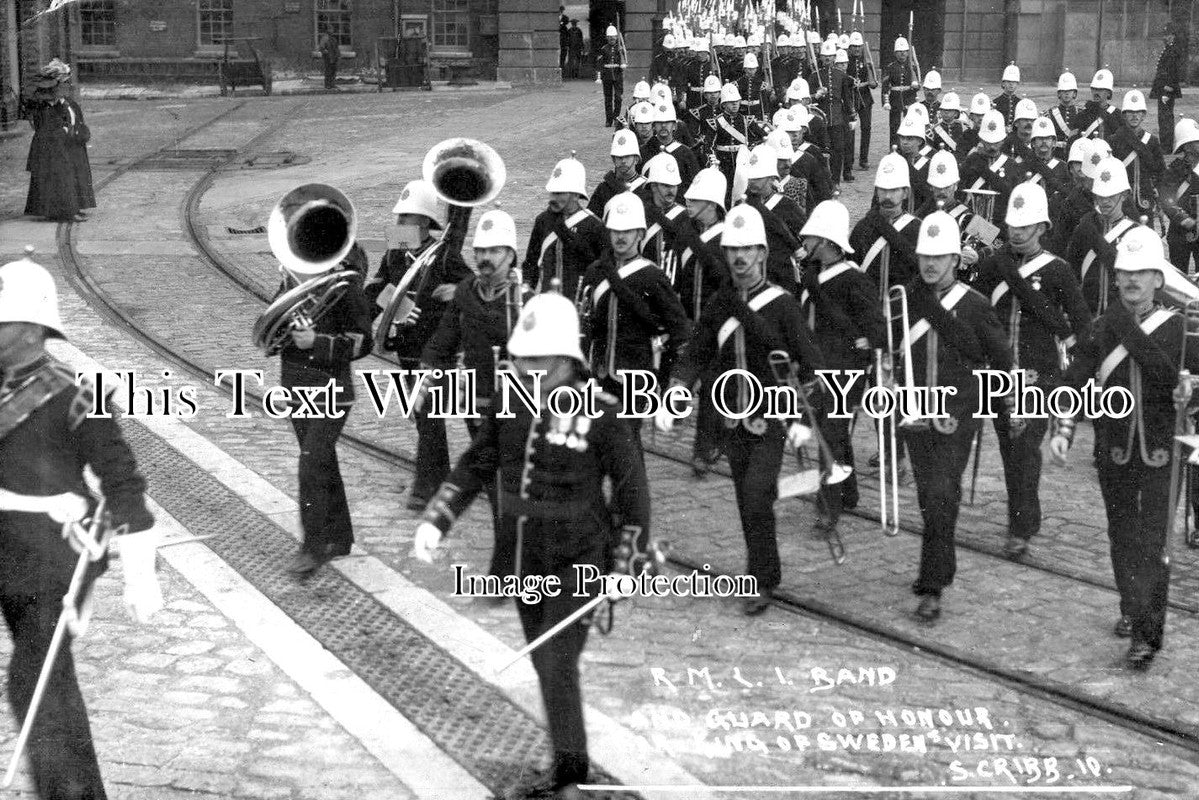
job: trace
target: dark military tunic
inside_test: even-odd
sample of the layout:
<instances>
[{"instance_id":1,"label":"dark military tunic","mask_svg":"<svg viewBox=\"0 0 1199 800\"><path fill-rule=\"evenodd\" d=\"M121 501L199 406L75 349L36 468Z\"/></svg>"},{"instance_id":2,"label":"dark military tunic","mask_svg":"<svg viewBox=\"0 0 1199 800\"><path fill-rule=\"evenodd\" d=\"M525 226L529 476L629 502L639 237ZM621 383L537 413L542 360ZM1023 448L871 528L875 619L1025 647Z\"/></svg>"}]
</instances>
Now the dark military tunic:
<instances>
[{"instance_id":1,"label":"dark military tunic","mask_svg":"<svg viewBox=\"0 0 1199 800\"><path fill-rule=\"evenodd\" d=\"M568 216L548 210L542 211L536 218L531 232L522 271L523 282L538 292L549 291L551 279L561 280L561 293L568 298L574 298L579 281L586 269L601 253L607 244L607 233L602 221L590 209L584 208Z\"/></svg>"}]
</instances>

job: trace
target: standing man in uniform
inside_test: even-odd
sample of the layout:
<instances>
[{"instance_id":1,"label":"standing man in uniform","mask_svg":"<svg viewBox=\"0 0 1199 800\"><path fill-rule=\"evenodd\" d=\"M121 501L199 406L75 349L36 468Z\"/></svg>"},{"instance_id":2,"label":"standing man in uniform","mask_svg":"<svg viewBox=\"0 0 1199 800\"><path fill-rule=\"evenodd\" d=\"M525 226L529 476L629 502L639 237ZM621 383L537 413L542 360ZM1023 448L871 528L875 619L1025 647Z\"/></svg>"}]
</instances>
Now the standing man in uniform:
<instances>
[{"instance_id":1,"label":"standing man in uniform","mask_svg":"<svg viewBox=\"0 0 1199 800\"><path fill-rule=\"evenodd\" d=\"M1005 219L1007 246L979 263L979 276L973 287L990 301L1005 330L1015 369L1024 372L1025 385L1044 388L1056 386L1062 361L1059 348L1068 349L1089 336L1091 316L1070 264L1042 249L1041 240L1051 227L1045 191L1038 185L1026 182L1018 185L1011 194ZM1018 559L1026 555L1030 539L1040 531L1042 517L1039 490L1042 465L1041 446L1048 428L1048 419L1017 419L1002 408L994 420L1007 490L1008 530L1004 551L1009 558Z\"/></svg>"},{"instance_id":2,"label":"standing man in uniform","mask_svg":"<svg viewBox=\"0 0 1199 800\"><path fill-rule=\"evenodd\" d=\"M603 224L595 214L582 204L587 201L586 176L584 165L572 156L557 163L546 185L549 196L547 207L535 219L522 269L522 281L539 293L550 290L552 280L557 280L560 293L569 298L574 298L578 283L587 268L603 251L605 240Z\"/></svg>"},{"instance_id":3,"label":"standing man in uniform","mask_svg":"<svg viewBox=\"0 0 1199 800\"><path fill-rule=\"evenodd\" d=\"M1004 69L1001 80L1002 93L994 98L992 102L993 108L1002 114L1006 132L1011 132L1014 128L1016 108L1020 99L1015 92L1021 81L1020 69L1013 61Z\"/></svg>"},{"instance_id":4,"label":"standing man in uniform","mask_svg":"<svg viewBox=\"0 0 1199 800\"><path fill-rule=\"evenodd\" d=\"M860 140L858 162L859 169L864 170L868 167L872 124L873 90L879 87L878 81L863 53L864 38L861 32L855 30L850 34L848 55L849 59L847 73L853 82L856 112L859 120L859 132Z\"/></svg>"},{"instance_id":5,"label":"standing man in uniform","mask_svg":"<svg viewBox=\"0 0 1199 800\"><path fill-rule=\"evenodd\" d=\"M320 35L318 43L318 49L321 55L324 69L324 87L326 91L337 91L336 83L336 75L340 51L339 43L333 34L331 26L326 24Z\"/></svg>"},{"instance_id":6,"label":"standing man in uniform","mask_svg":"<svg viewBox=\"0 0 1199 800\"><path fill-rule=\"evenodd\" d=\"M1088 101L1076 119L1081 137L1109 139L1125 124L1117 108L1112 102L1114 87L1114 77L1111 71L1105 68L1095 72L1090 85L1092 92L1092 100Z\"/></svg>"},{"instance_id":7,"label":"standing man in uniform","mask_svg":"<svg viewBox=\"0 0 1199 800\"><path fill-rule=\"evenodd\" d=\"M850 125L856 119L855 102L855 92L852 82L846 73L836 68L834 63L837 53L836 45L829 40L821 45L820 68L821 87L816 91L815 99L827 118L829 144L830 172L834 182L853 182L853 154L850 150Z\"/></svg>"},{"instance_id":8,"label":"standing man in uniform","mask_svg":"<svg viewBox=\"0 0 1199 800\"><path fill-rule=\"evenodd\" d=\"M89 379L77 384L75 370L54 358L44 349L47 338L64 338L54 283L46 269L26 258L0 267L0 604L13 644L7 672L8 698L16 722L26 719L40 671L47 656L80 550L73 533L64 534L64 525L94 512L96 504L83 474L88 465L98 478L112 526L134 532L146 531L155 523L144 502L145 482L115 418L88 416L95 404L95 387ZM33 724L27 750L38 797L44 800L105 800L105 793L70 646L77 626L70 623ZM108 566L104 555L87 569L81 599Z\"/></svg>"},{"instance_id":9,"label":"standing man in uniform","mask_svg":"<svg viewBox=\"0 0 1199 800\"><path fill-rule=\"evenodd\" d=\"M885 299L890 287L908 282L916 273L916 245L920 222L912 214L906 213L911 187L907 162L899 155L892 153L881 158L874 182L876 202L855 226L849 238L852 251L861 255L860 269L873 279L880 293L880 300Z\"/></svg>"},{"instance_id":10,"label":"standing man in uniform","mask_svg":"<svg viewBox=\"0 0 1199 800\"><path fill-rule=\"evenodd\" d=\"M884 110L889 110L889 134L892 144L896 132L909 106L916 102L917 94L920 84L916 79L914 70L909 58L910 46L907 40L901 36L896 39L894 46L894 59L885 67L881 91Z\"/></svg>"},{"instance_id":11,"label":"standing man in uniform","mask_svg":"<svg viewBox=\"0 0 1199 800\"><path fill-rule=\"evenodd\" d=\"M1158 134L1163 148L1167 151L1174 151L1173 133L1175 123L1174 108L1175 101L1182 96L1182 85L1186 77L1186 53L1181 40L1179 27L1175 22L1166 26L1164 33L1165 46L1159 57L1149 98L1158 100Z\"/></svg>"},{"instance_id":12,"label":"standing man in uniform","mask_svg":"<svg viewBox=\"0 0 1199 800\"><path fill-rule=\"evenodd\" d=\"M1066 160L1072 140L1079 134L1077 120L1079 109L1076 103L1078 92L1077 82L1073 72L1066 71L1059 76L1057 87L1058 104L1048 113L1056 134L1055 156Z\"/></svg>"},{"instance_id":13,"label":"standing man in uniform","mask_svg":"<svg viewBox=\"0 0 1199 800\"><path fill-rule=\"evenodd\" d=\"M1110 139L1113 155L1122 161L1128 172L1130 184L1135 190L1135 214L1154 217L1156 213L1156 187L1165 170L1164 154L1158 138L1142 128L1147 112L1147 105L1143 93L1134 89L1127 92L1122 100L1121 113L1126 124Z\"/></svg>"},{"instance_id":14,"label":"standing man in uniform","mask_svg":"<svg viewBox=\"0 0 1199 800\"><path fill-rule=\"evenodd\" d=\"M915 613L922 622L931 622L940 617L942 591L952 584L956 572L955 533L961 498L961 480L980 421L974 416L978 403L978 387L973 370L989 367L1006 371L1011 368L1011 355L1001 326L987 298L956 280L960 251L960 231L953 219L940 210L929 215L920 226L918 249L919 274L906 284L911 328L898 331L910 348L915 386L956 388L946 401L948 417L921 420L898 428L911 458L923 520L923 537L918 577L912 588L921 599Z\"/></svg>"},{"instance_id":15,"label":"standing man in uniform","mask_svg":"<svg viewBox=\"0 0 1199 800\"><path fill-rule=\"evenodd\" d=\"M626 422L617 418L618 399L600 393L597 405L602 414L596 419L555 417L548 409L535 418L522 403L516 403L512 419L497 419L493 403L485 414L478 433L426 511L414 537L413 556L429 563L443 536L474 499L491 481L498 480L502 511L495 537L520 542L521 562L515 566L517 576L558 576L562 590L557 596L530 603L522 597L515 600L526 640L531 642L599 594L593 586L576 584L576 565L589 565L603 574L631 571L630 557L616 555L619 547L643 547L650 530L650 499L644 467ZM552 772L536 784L512 788L505 797L552 797L556 800L578 800L583 797L576 785L586 782L590 767L579 673L579 661L591 621L584 617L530 654L540 687L552 746ZM544 370L542 397L562 385L585 391L586 362L579 348L579 322L570 302L555 293L535 296L523 311L507 345L522 382L531 387L533 370ZM605 498L605 479L611 484L611 502Z\"/></svg>"},{"instance_id":16,"label":"standing man in uniform","mask_svg":"<svg viewBox=\"0 0 1199 800\"><path fill-rule=\"evenodd\" d=\"M1174 128L1174 153L1182 152L1167 168L1161 182L1158 194L1163 210L1170 221L1167 239L1171 263L1184 273L1193 274L1190 261L1193 255L1196 260L1196 267L1199 268L1199 181L1199 125L1193 119L1182 118Z\"/></svg>"},{"instance_id":17,"label":"standing man in uniform","mask_svg":"<svg viewBox=\"0 0 1199 800\"><path fill-rule=\"evenodd\" d=\"M1066 252L1066 258L1077 269L1085 302L1094 316L1101 316L1117 295L1113 266L1119 241L1138 225L1125 214L1125 201L1129 194L1129 184L1123 164L1117 159L1111 157L1100 160L1091 191L1093 210L1081 219L1075 228Z\"/></svg>"},{"instance_id":18,"label":"standing man in uniform","mask_svg":"<svg viewBox=\"0 0 1199 800\"><path fill-rule=\"evenodd\" d=\"M454 221L450 223L445 205L426 181L416 179L406 185L393 209L396 219L396 228L375 277L365 286L364 293L376 317L394 303L404 303L404 298L395 296L400 284L405 286L405 296L414 304L405 319L393 321L393 330L376 332L384 350L395 353L402 369L419 369L421 350L436 330L458 283L471 274L461 255L470 210L457 207L453 210ZM445 419L430 418L427 407L414 411L417 440L416 474L406 506L411 510L422 510L450 469ZM444 227L448 229L440 241L429 231Z\"/></svg>"},{"instance_id":19,"label":"standing man in uniform","mask_svg":"<svg viewBox=\"0 0 1199 800\"><path fill-rule=\"evenodd\" d=\"M737 154L743 147L749 149L755 146L765 138L766 133L758 123L745 117L739 113L741 98L737 86L727 82L721 89L720 99L722 113L716 117L707 149L716 157L720 168L729 182L731 191L737 164Z\"/></svg>"},{"instance_id":20,"label":"standing man in uniform","mask_svg":"<svg viewBox=\"0 0 1199 800\"><path fill-rule=\"evenodd\" d=\"M688 343L672 382L689 388L704 374L722 375L733 369L749 370L764 386L776 383L769 361L771 351L784 350L797 367L801 381L812 377L813 371L824 366L819 352L811 340L796 298L766 281L766 233L759 213L744 203L729 211L721 241L733 283L719 290L705 306L693 338ZM803 441L797 422L786 429L779 420L762 418L761 409L740 420L726 415L723 448L729 460L741 522L747 546L747 574L756 578L759 594L744 600L744 613L758 615L768 608L771 594L781 581L774 506L785 443L789 438L796 447ZM737 414L750 411L747 382L735 378L713 386L726 410ZM659 430L667 432L673 428L673 418L665 408L654 420Z\"/></svg>"},{"instance_id":21,"label":"standing man in uniform","mask_svg":"<svg viewBox=\"0 0 1199 800\"><path fill-rule=\"evenodd\" d=\"M613 169L606 174L591 196L589 207L600 216L604 214L607 202L616 195L627 191L634 192L640 191L645 184L645 178L638 173L640 163L641 153L636 136L631 131L623 130L614 134L609 153L613 163Z\"/></svg>"},{"instance_id":22,"label":"standing man in uniform","mask_svg":"<svg viewBox=\"0 0 1199 800\"><path fill-rule=\"evenodd\" d=\"M1175 510L1168 507L1176 405L1189 403L1194 385L1179 378L1177 357L1187 342L1185 364L1192 373L1199 369L1199 357L1185 337L1185 317L1155 303L1155 292L1164 286L1167 264L1158 235L1142 225L1119 243L1115 264L1119 296L1096 323L1093 335L1075 351L1074 361L1061 378L1061 385L1078 389L1093 377L1102 388L1121 386L1133 395L1134 414L1122 420L1104 415L1094 420L1099 482L1107 514L1112 563L1120 600L1120 616L1113 633L1133 639L1126 656L1130 668L1146 669L1163 643L1169 584L1169 537ZM1060 420L1050 446L1054 458L1064 465L1074 433L1074 419Z\"/></svg>"},{"instance_id":23,"label":"standing man in uniform","mask_svg":"<svg viewBox=\"0 0 1199 800\"><path fill-rule=\"evenodd\" d=\"M598 50L596 57L596 66L599 71L604 92L606 127L612 127L615 121L620 115L622 106L624 69L627 65L624 61L625 53L619 42L618 31L614 25L608 25L606 31L606 41Z\"/></svg>"},{"instance_id":24,"label":"standing man in uniform","mask_svg":"<svg viewBox=\"0 0 1199 800\"><path fill-rule=\"evenodd\" d=\"M1018 179L1018 169L1013 159L1001 151L1007 136L1002 115L998 110L991 110L984 115L980 124L979 137L979 146L962 161L960 171L963 184L967 190L989 190L997 193L994 206L996 210L1005 209L1011 189Z\"/></svg>"}]
</instances>

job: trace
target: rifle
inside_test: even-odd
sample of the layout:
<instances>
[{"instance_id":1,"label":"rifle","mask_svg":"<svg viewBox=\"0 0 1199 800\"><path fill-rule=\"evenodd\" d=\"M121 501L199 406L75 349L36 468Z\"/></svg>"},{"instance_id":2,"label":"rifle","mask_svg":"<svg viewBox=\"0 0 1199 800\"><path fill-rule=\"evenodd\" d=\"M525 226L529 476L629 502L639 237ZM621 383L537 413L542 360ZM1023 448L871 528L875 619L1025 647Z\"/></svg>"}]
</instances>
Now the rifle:
<instances>
[{"instance_id":1,"label":"rifle","mask_svg":"<svg viewBox=\"0 0 1199 800\"><path fill-rule=\"evenodd\" d=\"M917 83L922 84L923 80L914 41L914 12L910 11L909 18L908 39L910 51L910 56Z\"/></svg>"}]
</instances>

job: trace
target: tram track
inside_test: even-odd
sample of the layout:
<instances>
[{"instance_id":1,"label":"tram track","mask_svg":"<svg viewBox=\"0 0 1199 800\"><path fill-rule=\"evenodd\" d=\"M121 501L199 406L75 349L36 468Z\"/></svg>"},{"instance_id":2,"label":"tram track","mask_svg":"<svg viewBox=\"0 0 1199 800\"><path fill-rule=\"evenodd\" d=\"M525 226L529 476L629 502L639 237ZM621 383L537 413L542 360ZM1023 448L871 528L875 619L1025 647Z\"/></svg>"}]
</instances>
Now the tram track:
<instances>
[{"instance_id":1,"label":"tram track","mask_svg":"<svg viewBox=\"0 0 1199 800\"><path fill-rule=\"evenodd\" d=\"M1199 729L1077 690L1069 685L1024 671L1012 669L950 646L941 646L892 626L785 590L775 591L774 604L783 610L845 628L893 648L913 652L1062 707L1091 716L1137 734L1199 754ZM164 338L144 330L121 302L89 275L74 248L72 223L61 223L57 231L59 253L71 284L95 310L164 359L205 382L211 379L214 365L202 363ZM200 200L219 174L237 156L206 170L191 186L179 206L191 244L211 268L263 303L270 301L261 286L241 275L212 244L197 219ZM347 430L342 437L351 448L411 472L416 467L410 455ZM668 557L673 568L720 574L705 567L705 560L678 549ZM1063 579L1114 591L1112 583L1062 570L1048 569L1041 565L1027 565ZM298 109L294 109L236 149L243 154L282 129ZM689 458L652 445L646 447L647 457L690 467ZM101 190L139 163L166 149L169 145L119 168L96 185ZM175 145L239 109L239 104L200 124L174 140ZM857 510L856 517L877 522L878 517ZM974 551L1002 558L995 553L973 545ZM261 402L261 394L249 389L247 396ZM1183 604L1172 604L1176 608L1192 610Z\"/></svg>"}]
</instances>

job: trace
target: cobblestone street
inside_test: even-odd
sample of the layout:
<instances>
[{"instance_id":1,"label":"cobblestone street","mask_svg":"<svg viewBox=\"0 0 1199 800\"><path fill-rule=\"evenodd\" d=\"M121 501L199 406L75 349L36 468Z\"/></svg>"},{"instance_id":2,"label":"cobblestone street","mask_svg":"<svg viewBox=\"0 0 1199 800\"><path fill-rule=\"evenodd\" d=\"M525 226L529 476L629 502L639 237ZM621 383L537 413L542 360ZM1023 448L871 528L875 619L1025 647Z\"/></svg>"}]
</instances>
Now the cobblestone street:
<instances>
[{"instance_id":1,"label":"cobblestone street","mask_svg":"<svg viewBox=\"0 0 1199 800\"><path fill-rule=\"evenodd\" d=\"M282 572L299 533L295 439L285 420L227 418L229 391L212 383L216 368L262 369L273 386L279 365L254 349L249 330L278 283L277 263L257 229L283 192L311 180L337 185L354 201L374 273L395 199L435 143L451 136L477 137L498 149L508 170L501 206L516 218L522 253L554 162L576 150L594 187L610 164L597 84L486 91L132 101L84 97L99 206L84 223L61 227L23 217L29 135L0 139L0 264L17 257L27 242L56 277L69 344L55 351L76 369L136 370L147 389L195 387L197 415L125 420L160 522L182 536L215 533L218 539L164 549L160 571L167 606L144 625L131 623L121 601L118 564L98 583L96 620L74 652L111 798L485 798L545 753L544 715L531 666L496 672L525 643L515 611L452 595L451 563L485 573L493 544L489 511L482 499L458 522L438 563L426 565L409 556L417 513L405 510L415 428L394 414L381 419L360 400L345 431L387 455L342 442L339 455L354 521L356 548L309 585L293 585ZM583 658L589 737L596 769L648 799L800 796L706 787L805 787L831 798L952 796L982 800L1045 789L1080 797L1191 798L1199 796L1199 618L1199 557L1177 545L1165 648L1146 674L1124 669L1126 642L1110 635L1118 610L1089 426L1081 425L1069 467L1046 466L1042 482L1043 526L1024 564L1001 557L1008 513L994 431L986 427L976 502L961 509L957 574L938 625L920 625L912 615L921 520L913 486L902 490L904 532L891 539L879 531L877 483L864 465L876 449L874 427L863 417L854 432L857 463L863 471L861 508L841 523L849 559L838 567L812 531L812 504L791 499L778 504L785 604L748 619L734 600L637 599L617 604L612 635L592 634ZM700 481L691 476L691 427L669 436L645 434L655 532L681 561L727 574L744 571L745 550L726 464ZM868 209L886 116L876 108L872 167L841 188L854 220ZM134 163L155 150L238 150L253 147L210 176L211 163ZM0 748L7 761L18 724L5 713ZM463 424L451 422L451 452L460 454L468 440ZM394 368L393 362L373 355L354 363L359 370ZM1043 108L1052 87L1025 87ZM15 796L33 797L25 769ZM1189 95L1177 110L1195 113Z\"/></svg>"}]
</instances>

